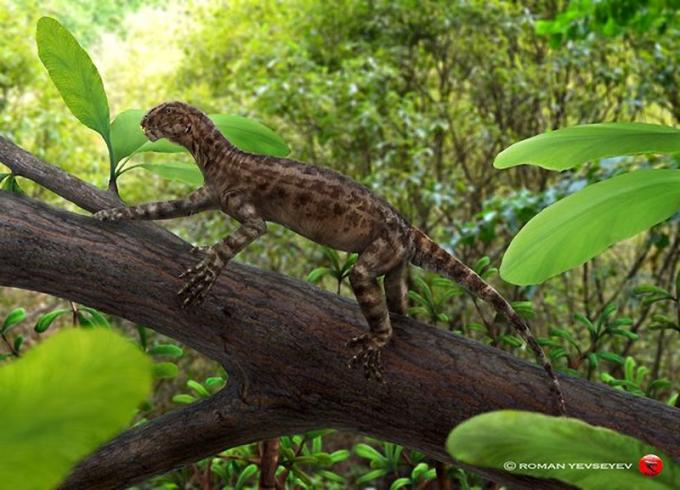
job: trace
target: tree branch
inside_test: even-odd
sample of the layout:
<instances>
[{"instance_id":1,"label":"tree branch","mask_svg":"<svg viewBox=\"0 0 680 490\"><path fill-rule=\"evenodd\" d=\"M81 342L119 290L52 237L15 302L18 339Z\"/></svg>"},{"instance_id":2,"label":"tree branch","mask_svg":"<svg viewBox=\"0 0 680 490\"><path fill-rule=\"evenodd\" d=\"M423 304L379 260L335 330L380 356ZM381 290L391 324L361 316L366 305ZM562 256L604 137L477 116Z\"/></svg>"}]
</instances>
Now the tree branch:
<instances>
[{"instance_id":1,"label":"tree branch","mask_svg":"<svg viewBox=\"0 0 680 490\"><path fill-rule=\"evenodd\" d=\"M62 170L41 160L4 137L0 136L0 161L12 170L15 175L27 178L54 192L58 195L88 211L92 212L121 205L121 201L115 194L101 190Z\"/></svg>"},{"instance_id":2,"label":"tree branch","mask_svg":"<svg viewBox=\"0 0 680 490\"><path fill-rule=\"evenodd\" d=\"M506 353L405 317L394 316L395 339L384 353L386 385L367 381L360 370L348 370L346 340L366 329L356 303L284 276L231 262L201 307L182 311L175 295L182 282L176 276L195 261L188 244L150 223L103 223L12 194L0 191L0 285L24 288L58 296L149 326L222 363L230 374L229 388L203 402L169 413L118 437L80 463L63 488L119 488L239 444L317 428L336 428L359 432L412 447L442 461L450 461L443 445L450 429L471 416L492 410L511 408L551 413L550 383L541 368ZM680 458L680 434L667 428L680 426L680 411L648 399L637 397L580 379L560 375L570 415L641 439ZM536 488L537 480L482 468L457 465L519 488ZM87 198L72 196L86 208L99 209L99 189ZM541 488L565 488L557 482L540 482Z\"/></svg>"}]
</instances>

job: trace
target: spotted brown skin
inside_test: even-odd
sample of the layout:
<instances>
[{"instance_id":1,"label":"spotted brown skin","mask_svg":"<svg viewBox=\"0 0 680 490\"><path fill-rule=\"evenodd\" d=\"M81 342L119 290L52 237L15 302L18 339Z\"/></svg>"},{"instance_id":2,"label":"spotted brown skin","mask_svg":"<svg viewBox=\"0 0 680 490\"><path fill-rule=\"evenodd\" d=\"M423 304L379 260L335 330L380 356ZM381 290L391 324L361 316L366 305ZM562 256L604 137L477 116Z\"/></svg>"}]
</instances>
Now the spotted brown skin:
<instances>
[{"instance_id":1,"label":"spotted brown skin","mask_svg":"<svg viewBox=\"0 0 680 490\"><path fill-rule=\"evenodd\" d=\"M540 360L552 381L560 412L564 413L564 400L552 366L531 333L527 324L500 294L471 269L436 244L421 231L413 227L388 203L348 177L329 169L282 158L252 154L239 150L222 135L207 116L197 109L181 102L168 102L153 108L142 119L142 129L151 141L165 137L189 150L204 175L205 185L183 199L101 211L94 216L101 220L148 219L153 220L186 216L209 209L218 209L237 220L241 225L236 231L208 249L203 260L181 275L188 280L178 294L184 306L202 301L227 263L246 246L265 233L267 221L278 223L318 243L340 250L359 253L359 257L349 276L352 289L370 329L368 333L350 340L348 345L358 351L349 361L350 366L362 365L367 377L382 381L381 351L393 336L389 313L406 314L406 275L410 263L451 278L473 294L486 301L499 313L508 318ZM384 295L378 281L384 275Z\"/></svg>"}]
</instances>

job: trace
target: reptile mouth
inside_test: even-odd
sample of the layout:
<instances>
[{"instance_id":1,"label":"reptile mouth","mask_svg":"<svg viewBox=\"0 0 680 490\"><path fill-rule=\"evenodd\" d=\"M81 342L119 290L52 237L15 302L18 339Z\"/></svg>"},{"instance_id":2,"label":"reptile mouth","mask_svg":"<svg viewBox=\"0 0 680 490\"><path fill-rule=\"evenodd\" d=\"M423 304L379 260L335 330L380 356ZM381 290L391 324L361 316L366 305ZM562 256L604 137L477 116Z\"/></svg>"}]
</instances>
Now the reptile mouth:
<instances>
[{"instance_id":1,"label":"reptile mouth","mask_svg":"<svg viewBox=\"0 0 680 490\"><path fill-rule=\"evenodd\" d=\"M154 133L151 129L142 127L144 134L147 138L149 141L153 142L159 139L159 136Z\"/></svg>"}]
</instances>

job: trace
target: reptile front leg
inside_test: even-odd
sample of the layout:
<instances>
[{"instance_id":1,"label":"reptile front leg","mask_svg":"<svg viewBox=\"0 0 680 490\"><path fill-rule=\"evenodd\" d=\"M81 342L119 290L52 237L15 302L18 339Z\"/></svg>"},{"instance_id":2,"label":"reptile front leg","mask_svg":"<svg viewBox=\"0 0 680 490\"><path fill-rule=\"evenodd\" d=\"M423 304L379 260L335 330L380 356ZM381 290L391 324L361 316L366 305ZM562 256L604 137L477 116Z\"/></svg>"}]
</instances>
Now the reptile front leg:
<instances>
[{"instance_id":1,"label":"reptile front leg","mask_svg":"<svg viewBox=\"0 0 680 490\"><path fill-rule=\"evenodd\" d=\"M157 220L188 216L210 209L215 209L218 207L216 199L210 190L206 187L201 187L184 198L170 201L156 202L147 203L129 207L122 207L102 210L94 213L93 217L101 221L144 220Z\"/></svg>"},{"instance_id":2,"label":"reptile front leg","mask_svg":"<svg viewBox=\"0 0 680 490\"><path fill-rule=\"evenodd\" d=\"M195 266L182 273L179 277L186 277L187 281L178 293L183 307L195 304L199 304L204 300L207 293L211 288L224 267L236 254L257 238L263 235L266 231L266 224L264 220L254 214L243 220L241 225L237 230L222 241L209 249L204 259Z\"/></svg>"}]
</instances>

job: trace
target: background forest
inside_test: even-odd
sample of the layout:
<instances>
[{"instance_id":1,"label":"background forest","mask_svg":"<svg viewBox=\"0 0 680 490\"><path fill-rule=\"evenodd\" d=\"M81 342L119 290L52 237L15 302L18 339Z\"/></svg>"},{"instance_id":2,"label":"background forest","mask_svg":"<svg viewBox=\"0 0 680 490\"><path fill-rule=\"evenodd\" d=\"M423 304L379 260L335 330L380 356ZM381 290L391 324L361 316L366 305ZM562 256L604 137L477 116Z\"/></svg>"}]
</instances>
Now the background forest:
<instances>
[{"instance_id":1,"label":"background forest","mask_svg":"<svg viewBox=\"0 0 680 490\"><path fill-rule=\"evenodd\" d=\"M108 185L108 162L102 140L72 117L36 54L35 33L37 20L45 14L60 20L89 52L102 76L113 115L130 108L147 109L166 100L183 100L209 113L239 114L264 123L284 138L293 158L334 168L369 186L399 209L408 219L485 276L520 307L558 370L677 406L680 387L680 292L676 283L680 253L680 217L676 215L584 264L536 286L520 287L503 282L495 272L513 236L540 210L584 186L638 168L679 168L676 156L610 157L561 173L525 166L500 171L492 166L495 156L512 143L552 129L579 124L609 121L680 125L680 39L674 1L387 1L169 1L0 0L0 133L40 157L100 187ZM6 361L67 325L105 323L124 331L154 357L155 369L154 393L134 421L149 419L218 390L229 378L218 365L148 329L42 294L7 288L0 290L0 321L14 314L12 329L4 332L0 350ZM408 448L340 432L320 432L281 438L281 479L290 488L435 488L435 462ZM413 268L410 275L410 313L430 323L531 359L510 327L495 321L491 311L450 283ZM313 244L274 224L267 235L246 249L236 260L305 280L348 296L346 257ZM259 445L251 443L139 485L145 489L253 488L257 485ZM185 196L193 187L137 167L125 172L118 181L119 194L129 204ZM165 222L172 231L199 246L214 243L235 226L217 212ZM73 205L20 177L3 181L4 188L17 185L28 195L75 210ZM461 489L493 485L471 473L446 467L448 478ZM188 156L144 154L139 162L190 161ZM46 326L45 315L58 309L70 311Z\"/></svg>"}]
</instances>

